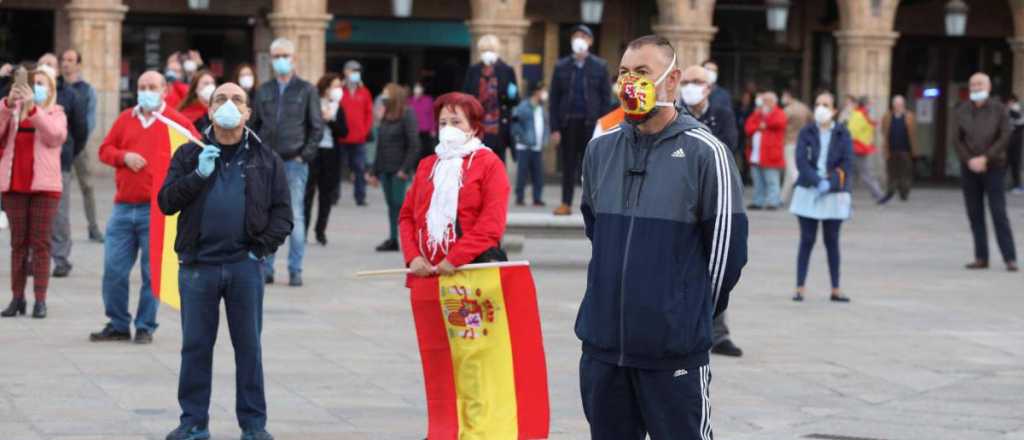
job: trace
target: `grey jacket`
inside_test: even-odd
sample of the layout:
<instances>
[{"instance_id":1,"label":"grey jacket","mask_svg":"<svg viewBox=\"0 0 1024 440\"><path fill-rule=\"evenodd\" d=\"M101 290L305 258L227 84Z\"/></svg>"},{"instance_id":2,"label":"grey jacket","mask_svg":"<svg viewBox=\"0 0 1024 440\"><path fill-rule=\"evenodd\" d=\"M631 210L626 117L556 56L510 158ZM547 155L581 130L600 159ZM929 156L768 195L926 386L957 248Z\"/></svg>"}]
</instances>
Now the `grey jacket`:
<instances>
[{"instance_id":1,"label":"grey jacket","mask_svg":"<svg viewBox=\"0 0 1024 440\"><path fill-rule=\"evenodd\" d=\"M279 93L279 86L276 79L265 82L255 92L251 102L252 114L250 121L250 128L286 162L300 156L307 164L316 157L318 145L323 136L324 124L321 113L319 96L315 86L294 75L284 89L283 96ZM279 99L284 101L278 106Z\"/></svg>"},{"instance_id":2,"label":"grey jacket","mask_svg":"<svg viewBox=\"0 0 1024 440\"><path fill-rule=\"evenodd\" d=\"M418 122L415 114L411 108L407 108L402 118L392 121L382 118L378 129L377 150L373 168L373 175L380 175L384 173L396 173L401 170L410 175L415 171L421 148L418 132Z\"/></svg>"}]
</instances>

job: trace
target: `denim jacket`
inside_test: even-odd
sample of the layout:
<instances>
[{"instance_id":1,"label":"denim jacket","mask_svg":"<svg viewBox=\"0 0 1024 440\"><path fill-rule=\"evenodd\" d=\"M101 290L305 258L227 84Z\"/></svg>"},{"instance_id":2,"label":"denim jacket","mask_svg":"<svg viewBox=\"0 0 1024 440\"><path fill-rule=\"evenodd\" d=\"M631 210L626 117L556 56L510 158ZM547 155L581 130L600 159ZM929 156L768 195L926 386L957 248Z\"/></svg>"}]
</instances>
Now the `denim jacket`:
<instances>
[{"instance_id":1,"label":"denim jacket","mask_svg":"<svg viewBox=\"0 0 1024 440\"><path fill-rule=\"evenodd\" d=\"M540 151L549 143L550 135L550 122L547 110L542 108L544 122L541 142L538 144L536 137L534 122L534 106L530 100L524 100L515 108L512 126L512 134L515 143L524 145L536 151Z\"/></svg>"}]
</instances>

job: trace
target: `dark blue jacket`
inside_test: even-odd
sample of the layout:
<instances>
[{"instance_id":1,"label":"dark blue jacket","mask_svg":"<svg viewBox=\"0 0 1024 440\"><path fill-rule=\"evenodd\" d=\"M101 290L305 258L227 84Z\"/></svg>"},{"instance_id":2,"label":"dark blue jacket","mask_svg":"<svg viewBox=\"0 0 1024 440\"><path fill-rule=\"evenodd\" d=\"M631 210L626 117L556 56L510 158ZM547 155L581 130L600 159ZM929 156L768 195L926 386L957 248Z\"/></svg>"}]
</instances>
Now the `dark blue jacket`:
<instances>
[{"instance_id":1,"label":"dark blue jacket","mask_svg":"<svg viewBox=\"0 0 1024 440\"><path fill-rule=\"evenodd\" d=\"M494 72L498 82L496 91L498 96L500 111L499 133L501 145L487 145L493 148L507 147L511 145L512 139L510 131L510 122L513 116L513 109L519 104L519 95L509 97L508 88L510 84L518 86L514 69L503 61L499 59L494 65ZM479 85L483 68L483 63L476 63L468 69L463 84L463 92L478 98L480 97Z\"/></svg>"},{"instance_id":2,"label":"dark blue jacket","mask_svg":"<svg viewBox=\"0 0 1024 440\"><path fill-rule=\"evenodd\" d=\"M703 124L735 155L738 151L738 128L735 118L735 114L731 107L723 106L709 99L708 102L709 107L705 112L696 119Z\"/></svg>"},{"instance_id":3,"label":"dark blue jacket","mask_svg":"<svg viewBox=\"0 0 1024 440\"><path fill-rule=\"evenodd\" d=\"M575 328L585 352L603 362L643 369L686 369L707 364L713 317L727 309L729 295L747 261L747 218L743 208L742 184L735 164L725 146L691 116L682 113L658 135L641 135L628 123L590 141L583 163L583 211L586 235L592 241L592 257L588 268L587 289L581 304Z\"/></svg>"},{"instance_id":4,"label":"dark blue jacket","mask_svg":"<svg viewBox=\"0 0 1024 440\"><path fill-rule=\"evenodd\" d=\"M68 136L62 147L61 158L61 172L69 172L75 158L87 145L89 131L87 118L88 114L87 103L87 98L79 96L76 90L64 82L63 78L58 78L57 85L57 103L63 107L67 118Z\"/></svg>"},{"instance_id":5,"label":"dark blue jacket","mask_svg":"<svg viewBox=\"0 0 1024 440\"><path fill-rule=\"evenodd\" d=\"M606 61L593 55L588 55L584 61L582 78L576 78L577 70L574 56L568 56L561 59L556 64L549 89L550 105L549 112L552 131L560 131L566 128L569 114L572 110L572 92L574 88L574 81L579 80L584 81L583 85L585 104L585 120L588 125L595 124L597 120L611 110L611 87L608 74Z\"/></svg>"},{"instance_id":6,"label":"dark blue jacket","mask_svg":"<svg viewBox=\"0 0 1024 440\"><path fill-rule=\"evenodd\" d=\"M827 161L828 177L831 187L830 192L848 192L852 186L849 178L853 164L853 156L852 137L843 124L835 123L830 141ZM796 185L807 187L816 187L822 179L819 175L817 166L821 150L818 126L812 122L802 128L798 135L795 156L796 165L799 171Z\"/></svg>"}]
</instances>

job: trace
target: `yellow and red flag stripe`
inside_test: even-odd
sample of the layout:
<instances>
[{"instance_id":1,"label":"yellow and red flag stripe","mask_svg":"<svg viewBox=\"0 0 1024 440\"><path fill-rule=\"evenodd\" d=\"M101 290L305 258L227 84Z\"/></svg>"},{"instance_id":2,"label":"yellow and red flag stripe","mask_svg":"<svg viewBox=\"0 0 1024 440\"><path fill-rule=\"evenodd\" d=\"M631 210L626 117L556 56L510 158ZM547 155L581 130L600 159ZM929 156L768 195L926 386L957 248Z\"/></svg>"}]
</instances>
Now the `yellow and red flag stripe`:
<instances>
[{"instance_id":1,"label":"yellow and red flag stripe","mask_svg":"<svg viewBox=\"0 0 1024 440\"><path fill-rule=\"evenodd\" d=\"M174 309L180 309L180 298L178 282L179 263L174 249L174 244L176 237L177 215L164 216L157 205L157 196L166 176L171 157L180 146L190 142L191 134L188 129L161 115L154 113L168 130L168 144L166 149L162 148L156 153L154 163L147 164L153 179L150 212L149 253L152 290L155 296Z\"/></svg>"},{"instance_id":2,"label":"yellow and red flag stripe","mask_svg":"<svg viewBox=\"0 0 1024 440\"><path fill-rule=\"evenodd\" d=\"M547 439L550 419L546 365L535 289L528 263L504 267L463 270L452 276L422 278L410 277L408 282L424 373L428 412L428 439L433 440L504 439Z\"/></svg>"}]
</instances>

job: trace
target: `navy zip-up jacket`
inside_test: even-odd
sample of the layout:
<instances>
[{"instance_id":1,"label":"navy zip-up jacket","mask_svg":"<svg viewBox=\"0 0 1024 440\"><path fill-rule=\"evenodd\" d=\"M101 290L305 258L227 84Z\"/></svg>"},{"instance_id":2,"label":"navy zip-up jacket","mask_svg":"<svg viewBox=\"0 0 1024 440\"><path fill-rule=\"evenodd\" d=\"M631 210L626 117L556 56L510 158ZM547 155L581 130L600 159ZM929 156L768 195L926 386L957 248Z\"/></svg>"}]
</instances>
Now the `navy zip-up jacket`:
<instances>
[{"instance_id":1,"label":"navy zip-up jacket","mask_svg":"<svg viewBox=\"0 0 1024 440\"><path fill-rule=\"evenodd\" d=\"M853 157L852 136L842 124L835 123L832 129L827 160L828 178L830 185L830 192L849 192L851 187L849 178L853 163ZM799 171L796 185L813 188L817 186L821 178L818 173L818 162L821 150L819 131L819 127L812 122L802 128L798 135L795 156L796 165ZM835 171L842 169L842 173Z\"/></svg>"},{"instance_id":2,"label":"navy zip-up jacket","mask_svg":"<svg viewBox=\"0 0 1024 440\"><path fill-rule=\"evenodd\" d=\"M599 360L621 366L648 369L687 369L707 364L711 341L712 318L726 309L730 293L747 261L747 217L743 210L742 183L728 149L690 115L682 114L657 135L642 135L627 123L589 142L583 165L583 212L587 237L592 241L592 258L588 268L587 288L578 314L575 331L583 343L583 351Z\"/></svg>"}]
</instances>

